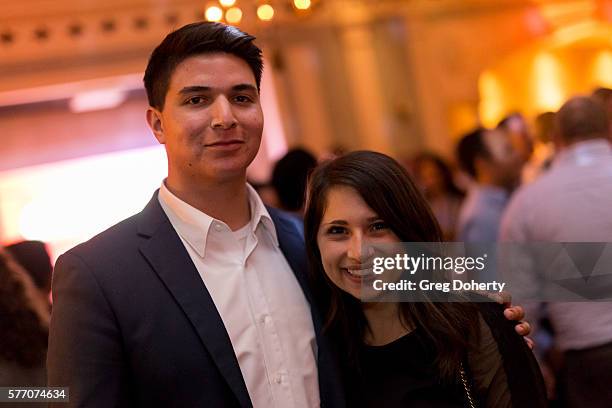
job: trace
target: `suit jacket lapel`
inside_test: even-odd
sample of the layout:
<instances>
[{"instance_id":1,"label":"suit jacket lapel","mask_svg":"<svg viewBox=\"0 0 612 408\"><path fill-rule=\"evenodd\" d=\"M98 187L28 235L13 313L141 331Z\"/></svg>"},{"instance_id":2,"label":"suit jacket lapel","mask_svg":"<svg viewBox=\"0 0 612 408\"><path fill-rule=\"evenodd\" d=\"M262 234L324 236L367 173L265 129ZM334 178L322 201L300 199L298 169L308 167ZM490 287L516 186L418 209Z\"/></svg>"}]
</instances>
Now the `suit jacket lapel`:
<instances>
[{"instance_id":1,"label":"suit jacket lapel","mask_svg":"<svg viewBox=\"0 0 612 408\"><path fill-rule=\"evenodd\" d=\"M222 320L210 295L181 241L159 204L156 193L140 215L139 231L141 235L149 238L140 247L141 252L168 289L192 324L216 365L243 407L252 407L251 401L228 335Z\"/></svg>"}]
</instances>

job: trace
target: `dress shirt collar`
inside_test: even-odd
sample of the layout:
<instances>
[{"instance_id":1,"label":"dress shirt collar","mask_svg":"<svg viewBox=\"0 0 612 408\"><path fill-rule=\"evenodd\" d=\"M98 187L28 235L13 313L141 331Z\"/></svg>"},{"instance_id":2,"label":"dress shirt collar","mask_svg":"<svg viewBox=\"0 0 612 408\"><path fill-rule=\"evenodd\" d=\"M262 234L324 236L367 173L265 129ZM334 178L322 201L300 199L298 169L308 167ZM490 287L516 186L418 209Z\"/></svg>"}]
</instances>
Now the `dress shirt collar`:
<instances>
[{"instance_id":1,"label":"dress shirt collar","mask_svg":"<svg viewBox=\"0 0 612 408\"><path fill-rule=\"evenodd\" d=\"M599 138L575 143L565 148L558 153L553 163L553 167L557 167L569 165L588 166L594 161L603 158L609 158L612 154L612 146L609 141L602 138Z\"/></svg>"},{"instance_id":2,"label":"dress shirt collar","mask_svg":"<svg viewBox=\"0 0 612 408\"><path fill-rule=\"evenodd\" d=\"M158 198L161 206L179 235L197 252L200 257L204 257L207 240L211 225L215 222L224 223L212 217L183 201L174 195L166 186L165 179L160 188ZM278 247L279 243L275 228L272 220L260 197L250 185L246 184L247 192L251 215L249 233L254 233L260 225L268 233L274 244Z\"/></svg>"}]
</instances>

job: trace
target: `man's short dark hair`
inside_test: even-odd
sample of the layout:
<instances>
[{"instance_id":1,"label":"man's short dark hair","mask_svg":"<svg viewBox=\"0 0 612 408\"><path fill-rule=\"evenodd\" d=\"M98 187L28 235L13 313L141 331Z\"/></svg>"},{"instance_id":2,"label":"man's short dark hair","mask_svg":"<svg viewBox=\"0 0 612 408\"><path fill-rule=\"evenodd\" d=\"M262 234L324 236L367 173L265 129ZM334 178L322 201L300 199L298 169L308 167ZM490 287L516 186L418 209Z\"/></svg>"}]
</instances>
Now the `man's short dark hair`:
<instances>
[{"instance_id":1,"label":"man's short dark hair","mask_svg":"<svg viewBox=\"0 0 612 408\"><path fill-rule=\"evenodd\" d=\"M256 38L234 27L220 23L206 22L196 22L185 26L167 35L151 54L144 76L144 83L147 93L149 105L162 111L172 75L178 65L187 58L197 55L220 52L232 54L244 60L250 67L254 75L257 87L259 90L263 69L262 52L252 41Z\"/></svg>"},{"instance_id":2,"label":"man's short dark hair","mask_svg":"<svg viewBox=\"0 0 612 408\"><path fill-rule=\"evenodd\" d=\"M484 140L484 135L487 129L480 127L464 135L459 142L456 149L458 162L462 169L468 173L471 177L476 178L476 173L475 162L477 157L485 158L489 158L490 154Z\"/></svg>"},{"instance_id":3,"label":"man's short dark hair","mask_svg":"<svg viewBox=\"0 0 612 408\"><path fill-rule=\"evenodd\" d=\"M559 136L562 140L569 143L584 140L602 137L607 137L609 129L609 124L604 107L596 100L591 97L580 96L572 98L565 103L556 114L555 121L556 128Z\"/></svg>"}]
</instances>

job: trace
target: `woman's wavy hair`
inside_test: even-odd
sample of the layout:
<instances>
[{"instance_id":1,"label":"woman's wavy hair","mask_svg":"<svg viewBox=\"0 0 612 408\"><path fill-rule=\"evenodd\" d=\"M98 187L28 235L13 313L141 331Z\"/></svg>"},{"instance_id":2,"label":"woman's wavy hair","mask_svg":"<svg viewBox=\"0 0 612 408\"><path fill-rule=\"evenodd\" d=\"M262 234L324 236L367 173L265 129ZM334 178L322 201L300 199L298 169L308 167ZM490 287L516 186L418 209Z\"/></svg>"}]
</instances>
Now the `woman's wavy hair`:
<instances>
[{"instance_id":1,"label":"woman's wavy hair","mask_svg":"<svg viewBox=\"0 0 612 408\"><path fill-rule=\"evenodd\" d=\"M4 249L0 248L0 359L17 364L25 368L31 368L44 366L47 348L48 328L48 310L37 295L35 285L25 271Z\"/></svg>"},{"instance_id":2,"label":"woman's wavy hair","mask_svg":"<svg viewBox=\"0 0 612 408\"><path fill-rule=\"evenodd\" d=\"M369 151L355 151L321 165L310 175L305 214L305 238L310 267L310 275L318 302L324 314L325 329L335 342L347 350L347 360L343 362L351 369L359 370L359 349L369 328L360 301L334 285L324 272L317 240L318 231L327 205L327 195L334 186L344 186L353 188L373 211L383 220L402 242L442 242L442 234L438 224L426 201L405 169L392 158L383 154ZM478 321L476 309L469 303L438 303L425 300L420 302L401 302L399 309L401 321L411 323L431 340L437 354L436 363L441 379L455 380L461 361L465 356L469 333L476 333Z\"/></svg>"}]
</instances>

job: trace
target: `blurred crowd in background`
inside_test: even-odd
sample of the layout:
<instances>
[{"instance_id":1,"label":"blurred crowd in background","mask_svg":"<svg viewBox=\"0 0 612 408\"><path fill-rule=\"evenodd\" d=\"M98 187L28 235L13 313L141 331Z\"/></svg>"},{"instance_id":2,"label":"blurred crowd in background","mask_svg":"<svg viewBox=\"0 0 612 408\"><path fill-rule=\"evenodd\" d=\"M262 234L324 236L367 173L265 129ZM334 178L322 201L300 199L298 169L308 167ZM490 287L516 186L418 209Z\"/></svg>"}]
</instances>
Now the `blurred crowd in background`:
<instances>
[{"instance_id":1,"label":"blurred crowd in background","mask_svg":"<svg viewBox=\"0 0 612 408\"><path fill-rule=\"evenodd\" d=\"M570 100L557 112L546 112L530 119L517 112L509 114L494 128L477 128L459 138L454 157L444 157L432 152L423 152L413 157L398 158L411 173L431 207L448 241L477 242L491 242L499 240L550 240L612 242L612 217L594 219L612 206L612 160L610 153L610 130L612 126L612 89L598 88L590 95ZM52 265L44 243L36 241L23 241L0 249L0 374L0 386L15 385L43 385L45 381L45 358L48 327L52 302L50 296ZM612 348L612 307L606 311L576 311L582 320L582 332L568 333L567 327L558 328L558 316L539 313L534 321L537 352L548 384L550 400L563 400L569 393L585 391L571 389L566 377L568 356L575 351L599 349L595 368L580 364L581 370L593 370L611 376ZM301 229L308 174L321 162L343 153L341 147L327 157L317 157L305 149L293 148L276 163L268 183L252 183L265 203L294 215L296 223ZM534 235L525 230L520 237L516 232L523 228L545 231L555 222L539 216L536 220L530 219L527 226L516 225L530 208L520 208L519 203L539 188L548 188L543 194L551 199L529 204L555 216L559 225L568 221L596 226L590 228L594 235L590 238L587 233L572 235L575 229L564 235ZM592 168L587 180L573 180L577 190L563 194L564 185L556 190L551 185L555 168L566 166L571 154L579 160L609 160ZM595 182L594 189L600 192L599 198L585 189L583 198L594 207L586 209L565 208L563 214L555 214L554 205L575 199L571 196L590 182ZM573 345L571 337L583 337L580 347ZM593 219L584 219L580 211L588 211ZM595 231L599 223L604 230L600 235ZM580 171L569 170L577 178ZM602 354L601 345L608 347Z\"/></svg>"}]
</instances>

